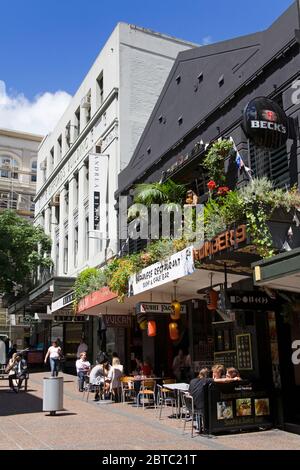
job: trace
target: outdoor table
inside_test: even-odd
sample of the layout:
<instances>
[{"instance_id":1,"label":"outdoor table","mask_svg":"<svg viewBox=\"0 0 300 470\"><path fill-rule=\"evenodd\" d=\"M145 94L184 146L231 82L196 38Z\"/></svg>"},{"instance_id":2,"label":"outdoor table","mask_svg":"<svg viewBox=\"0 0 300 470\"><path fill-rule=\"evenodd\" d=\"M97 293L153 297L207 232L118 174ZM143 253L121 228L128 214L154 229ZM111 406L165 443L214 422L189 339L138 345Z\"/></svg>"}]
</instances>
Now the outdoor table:
<instances>
[{"instance_id":1,"label":"outdoor table","mask_svg":"<svg viewBox=\"0 0 300 470\"><path fill-rule=\"evenodd\" d=\"M189 388L189 384L185 383L175 383L171 384L164 384L164 388L168 389L169 390L174 391L176 392L177 402L177 413L176 417L180 417L180 393L181 391L186 392L187 392Z\"/></svg>"}]
</instances>

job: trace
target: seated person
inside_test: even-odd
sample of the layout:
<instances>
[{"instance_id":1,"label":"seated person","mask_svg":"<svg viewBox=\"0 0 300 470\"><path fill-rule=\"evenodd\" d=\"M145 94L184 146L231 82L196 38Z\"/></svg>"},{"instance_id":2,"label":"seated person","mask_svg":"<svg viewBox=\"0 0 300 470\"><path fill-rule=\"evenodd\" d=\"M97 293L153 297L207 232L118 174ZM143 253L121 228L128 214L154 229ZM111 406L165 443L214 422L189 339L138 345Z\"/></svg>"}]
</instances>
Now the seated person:
<instances>
[{"instance_id":1,"label":"seated person","mask_svg":"<svg viewBox=\"0 0 300 470\"><path fill-rule=\"evenodd\" d=\"M92 369L89 376L90 384L95 385L99 385L103 388L104 392L108 392L110 387L110 384L108 378L109 371L111 367L107 360L105 356L101 357L103 358L98 357L101 361L101 362L95 365ZM95 397L95 401L98 401L100 398L99 388L96 389Z\"/></svg>"},{"instance_id":2,"label":"seated person","mask_svg":"<svg viewBox=\"0 0 300 470\"><path fill-rule=\"evenodd\" d=\"M21 354L14 353L7 366L5 370L9 376L9 386L12 391L18 392L22 385L23 380L28 377L28 373L27 364L26 360L23 358ZM14 386L13 379L17 379L17 386Z\"/></svg>"},{"instance_id":3,"label":"seated person","mask_svg":"<svg viewBox=\"0 0 300 470\"><path fill-rule=\"evenodd\" d=\"M212 368L212 376L214 381L217 382L225 382L226 380L225 373L225 369L223 365L219 364L215 364Z\"/></svg>"},{"instance_id":4,"label":"seated person","mask_svg":"<svg viewBox=\"0 0 300 470\"><path fill-rule=\"evenodd\" d=\"M121 390L121 384L120 380L123 374L123 365L120 364L120 361L118 357L114 357L112 361L112 366L109 371L107 377L109 381L110 385L110 390L116 402L120 402Z\"/></svg>"},{"instance_id":5,"label":"seated person","mask_svg":"<svg viewBox=\"0 0 300 470\"><path fill-rule=\"evenodd\" d=\"M85 378L90 370L91 366L90 362L88 361L87 360L87 353L85 352L81 352L80 354L80 358L76 360L76 365L77 375L79 379L79 391L82 392L83 390L84 382Z\"/></svg>"},{"instance_id":6,"label":"seated person","mask_svg":"<svg viewBox=\"0 0 300 470\"><path fill-rule=\"evenodd\" d=\"M151 376L153 373L153 369L149 358L146 358L142 365L141 371L142 375L147 376Z\"/></svg>"},{"instance_id":7,"label":"seated person","mask_svg":"<svg viewBox=\"0 0 300 470\"><path fill-rule=\"evenodd\" d=\"M233 367L229 367L231 368L227 368L226 373L226 381L238 381L242 380L240 376L240 375L239 371L235 368Z\"/></svg>"},{"instance_id":8,"label":"seated person","mask_svg":"<svg viewBox=\"0 0 300 470\"><path fill-rule=\"evenodd\" d=\"M204 368L200 370L198 377L191 380L188 391L193 398L195 411L199 412L203 418L205 412L205 389L206 385L213 382L213 379L209 378L209 368ZM199 432L200 430L200 422L199 424Z\"/></svg>"}]
</instances>

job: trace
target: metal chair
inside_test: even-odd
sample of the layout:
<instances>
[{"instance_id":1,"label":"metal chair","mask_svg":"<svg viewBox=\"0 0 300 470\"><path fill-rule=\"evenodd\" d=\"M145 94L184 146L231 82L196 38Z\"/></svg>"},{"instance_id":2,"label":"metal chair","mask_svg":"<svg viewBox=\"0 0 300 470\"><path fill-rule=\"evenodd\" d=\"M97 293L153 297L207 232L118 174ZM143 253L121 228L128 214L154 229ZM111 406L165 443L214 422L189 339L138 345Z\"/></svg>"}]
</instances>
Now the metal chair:
<instances>
[{"instance_id":1,"label":"metal chair","mask_svg":"<svg viewBox=\"0 0 300 470\"><path fill-rule=\"evenodd\" d=\"M90 392L98 392L100 396L100 398L103 397L103 386L102 377L98 377L95 379L95 383L90 383L89 378L87 375L86 379L87 379L84 384L83 396L82 399L84 399L86 393L87 395L86 401L88 402Z\"/></svg>"},{"instance_id":2,"label":"metal chair","mask_svg":"<svg viewBox=\"0 0 300 470\"><path fill-rule=\"evenodd\" d=\"M194 401L192 395L191 395L187 392L182 394L183 404L188 411L189 413L189 417L187 420L187 415L185 415L184 422L183 434L184 434L186 427L186 423L191 419L191 436L193 439L194 427L194 420L196 419L199 432L200 434L202 429L203 423L203 416L201 411L194 408Z\"/></svg>"},{"instance_id":3,"label":"metal chair","mask_svg":"<svg viewBox=\"0 0 300 470\"><path fill-rule=\"evenodd\" d=\"M145 408L145 396L148 401L152 400L155 410L156 406L155 393L156 384L155 380L147 379L142 381L142 385L140 390L137 396L137 405L139 408L140 404L140 400L142 396L143 398L143 411Z\"/></svg>"},{"instance_id":4,"label":"metal chair","mask_svg":"<svg viewBox=\"0 0 300 470\"><path fill-rule=\"evenodd\" d=\"M172 415L174 414L173 407L174 407L176 412L176 399L172 393L172 391L165 388L161 385L157 384L157 392L158 390L157 397L157 406L159 409L159 419L161 419L163 406L164 407L171 406L172 408Z\"/></svg>"},{"instance_id":5,"label":"metal chair","mask_svg":"<svg viewBox=\"0 0 300 470\"><path fill-rule=\"evenodd\" d=\"M133 378L129 376L124 376L123 378L122 376L120 380L121 384L121 398L123 403L127 402L126 401L126 397L130 397L135 398L136 396L136 392L133 385Z\"/></svg>"}]
</instances>

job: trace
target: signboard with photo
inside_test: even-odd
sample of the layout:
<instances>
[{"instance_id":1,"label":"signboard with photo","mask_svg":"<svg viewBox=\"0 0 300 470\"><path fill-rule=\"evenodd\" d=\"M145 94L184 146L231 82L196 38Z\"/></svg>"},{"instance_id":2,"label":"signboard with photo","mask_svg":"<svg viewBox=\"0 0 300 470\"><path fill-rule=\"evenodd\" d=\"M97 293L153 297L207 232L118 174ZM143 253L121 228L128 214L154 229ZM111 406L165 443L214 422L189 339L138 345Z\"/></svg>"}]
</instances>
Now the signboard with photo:
<instances>
[{"instance_id":1,"label":"signboard with photo","mask_svg":"<svg viewBox=\"0 0 300 470\"><path fill-rule=\"evenodd\" d=\"M242 334L236 335L236 348L237 362L237 366L239 370L252 370L253 368L252 352L251 343L251 335L252 334L248 333L246 334Z\"/></svg>"}]
</instances>

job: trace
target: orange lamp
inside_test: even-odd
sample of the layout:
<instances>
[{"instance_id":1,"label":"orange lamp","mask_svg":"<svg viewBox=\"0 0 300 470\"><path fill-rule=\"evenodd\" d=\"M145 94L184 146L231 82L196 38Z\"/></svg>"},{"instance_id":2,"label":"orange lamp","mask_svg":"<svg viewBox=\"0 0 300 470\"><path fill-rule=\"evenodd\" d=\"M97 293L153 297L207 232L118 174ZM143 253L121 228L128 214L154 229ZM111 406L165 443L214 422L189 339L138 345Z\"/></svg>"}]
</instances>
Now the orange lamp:
<instances>
[{"instance_id":1,"label":"orange lamp","mask_svg":"<svg viewBox=\"0 0 300 470\"><path fill-rule=\"evenodd\" d=\"M148 320L148 336L151 337L155 337L156 335L156 322L154 320L150 320L149 322Z\"/></svg>"},{"instance_id":2,"label":"orange lamp","mask_svg":"<svg viewBox=\"0 0 300 470\"><path fill-rule=\"evenodd\" d=\"M181 305L177 300L175 300L171 303L171 307L170 316L172 320L178 320L180 319Z\"/></svg>"},{"instance_id":3,"label":"orange lamp","mask_svg":"<svg viewBox=\"0 0 300 470\"><path fill-rule=\"evenodd\" d=\"M179 335L178 324L175 322L171 322L169 325L169 331L170 339L173 341L175 341L179 339Z\"/></svg>"},{"instance_id":4,"label":"orange lamp","mask_svg":"<svg viewBox=\"0 0 300 470\"><path fill-rule=\"evenodd\" d=\"M208 294L207 307L210 310L216 310L217 306L218 298L218 292L212 289L211 288Z\"/></svg>"}]
</instances>

